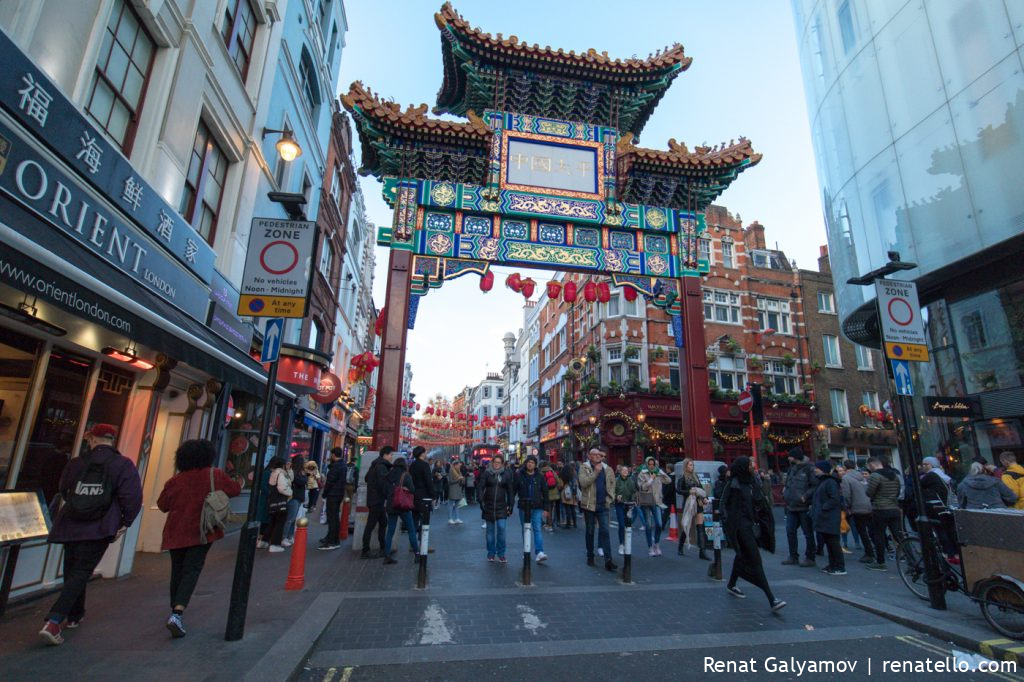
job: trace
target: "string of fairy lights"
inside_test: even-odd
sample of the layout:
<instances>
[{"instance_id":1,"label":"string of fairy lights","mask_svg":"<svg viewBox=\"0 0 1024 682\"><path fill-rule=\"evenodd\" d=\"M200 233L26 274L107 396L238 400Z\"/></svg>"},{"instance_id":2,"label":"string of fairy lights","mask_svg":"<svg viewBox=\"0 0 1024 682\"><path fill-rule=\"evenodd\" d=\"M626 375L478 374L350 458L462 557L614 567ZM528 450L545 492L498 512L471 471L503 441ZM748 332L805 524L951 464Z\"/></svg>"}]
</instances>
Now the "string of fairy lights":
<instances>
[{"instance_id":1,"label":"string of fairy lights","mask_svg":"<svg viewBox=\"0 0 1024 682\"><path fill-rule=\"evenodd\" d=\"M796 435L788 436L766 432L765 436L774 443L781 446L793 446L804 442L811 436L812 431L808 429ZM725 443L732 444L736 444L749 441L749 435L745 432L734 434L727 433L715 426L713 430L714 435Z\"/></svg>"}]
</instances>

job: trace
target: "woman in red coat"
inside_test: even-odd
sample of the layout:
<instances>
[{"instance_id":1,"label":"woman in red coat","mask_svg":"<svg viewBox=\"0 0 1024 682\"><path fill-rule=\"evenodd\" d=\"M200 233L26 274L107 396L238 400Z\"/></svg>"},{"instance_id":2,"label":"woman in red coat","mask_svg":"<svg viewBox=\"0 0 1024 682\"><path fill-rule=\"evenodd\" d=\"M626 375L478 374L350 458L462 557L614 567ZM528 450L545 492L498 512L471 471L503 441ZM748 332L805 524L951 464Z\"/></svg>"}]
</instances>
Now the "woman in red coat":
<instances>
[{"instance_id":1,"label":"woman in red coat","mask_svg":"<svg viewBox=\"0 0 1024 682\"><path fill-rule=\"evenodd\" d=\"M213 541L224 538L223 528L217 528L201 537L200 524L205 499L212 489L222 491L232 498L240 494L240 485L221 470L212 467L216 452L213 443L207 440L188 440L180 445L175 454L175 466L179 473L167 481L158 499L158 508L167 514L163 533L161 549L169 551L171 561L170 600L172 611L166 625L174 638L184 637L186 633L182 618L204 565L206 556Z\"/></svg>"}]
</instances>

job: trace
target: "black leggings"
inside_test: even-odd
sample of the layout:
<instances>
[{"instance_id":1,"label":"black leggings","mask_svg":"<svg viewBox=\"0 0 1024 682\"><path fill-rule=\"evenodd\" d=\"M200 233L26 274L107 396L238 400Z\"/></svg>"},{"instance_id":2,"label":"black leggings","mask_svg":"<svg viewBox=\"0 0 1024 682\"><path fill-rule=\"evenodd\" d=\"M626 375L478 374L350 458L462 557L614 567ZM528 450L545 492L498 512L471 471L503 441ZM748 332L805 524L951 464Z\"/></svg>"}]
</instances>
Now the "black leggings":
<instances>
[{"instance_id":1,"label":"black leggings","mask_svg":"<svg viewBox=\"0 0 1024 682\"><path fill-rule=\"evenodd\" d=\"M206 557L212 544L205 544L169 550L171 561L170 594L170 604L172 609L179 606L187 607L205 563Z\"/></svg>"},{"instance_id":2,"label":"black leggings","mask_svg":"<svg viewBox=\"0 0 1024 682\"><path fill-rule=\"evenodd\" d=\"M775 599L764 572L760 552L751 528L742 525L735 534L734 540L736 552L728 586L735 587L738 579L742 578L753 585L762 589L771 604Z\"/></svg>"}]
</instances>

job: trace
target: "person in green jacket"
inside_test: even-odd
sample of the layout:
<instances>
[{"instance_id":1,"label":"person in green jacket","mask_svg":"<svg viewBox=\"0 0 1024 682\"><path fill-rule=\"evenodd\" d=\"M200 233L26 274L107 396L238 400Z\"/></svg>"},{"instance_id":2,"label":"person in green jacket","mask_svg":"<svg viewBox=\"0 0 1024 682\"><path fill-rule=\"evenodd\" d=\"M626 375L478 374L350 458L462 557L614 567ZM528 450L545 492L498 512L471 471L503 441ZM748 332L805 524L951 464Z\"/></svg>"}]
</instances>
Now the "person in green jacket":
<instances>
[{"instance_id":1,"label":"person in green jacket","mask_svg":"<svg viewBox=\"0 0 1024 682\"><path fill-rule=\"evenodd\" d=\"M618 537L619 541L618 554L623 555L624 551L626 516L627 504L635 504L636 490L636 481L631 475L630 467L620 464L615 481L615 505L618 523ZM634 507L634 519L638 508Z\"/></svg>"}]
</instances>

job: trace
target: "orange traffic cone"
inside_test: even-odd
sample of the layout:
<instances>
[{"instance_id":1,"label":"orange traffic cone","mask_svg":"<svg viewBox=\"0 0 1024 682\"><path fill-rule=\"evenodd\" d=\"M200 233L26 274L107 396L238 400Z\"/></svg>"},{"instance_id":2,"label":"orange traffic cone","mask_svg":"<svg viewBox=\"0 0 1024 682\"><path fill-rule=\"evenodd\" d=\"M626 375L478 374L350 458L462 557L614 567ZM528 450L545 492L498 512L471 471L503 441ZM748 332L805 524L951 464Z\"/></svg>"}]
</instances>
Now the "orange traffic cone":
<instances>
[{"instance_id":1,"label":"orange traffic cone","mask_svg":"<svg viewBox=\"0 0 1024 682\"><path fill-rule=\"evenodd\" d=\"M301 590L304 586L304 576L307 540L307 531L308 519L304 517L297 520L289 570L285 585L285 591Z\"/></svg>"},{"instance_id":2,"label":"orange traffic cone","mask_svg":"<svg viewBox=\"0 0 1024 682\"><path fill-rule=\"evenodd\" d=\"M669 541L678 542L679 538L677 517L674 505L672 505L670 509L670 525L668 539Z\"/></svg>"}]
</instances>

